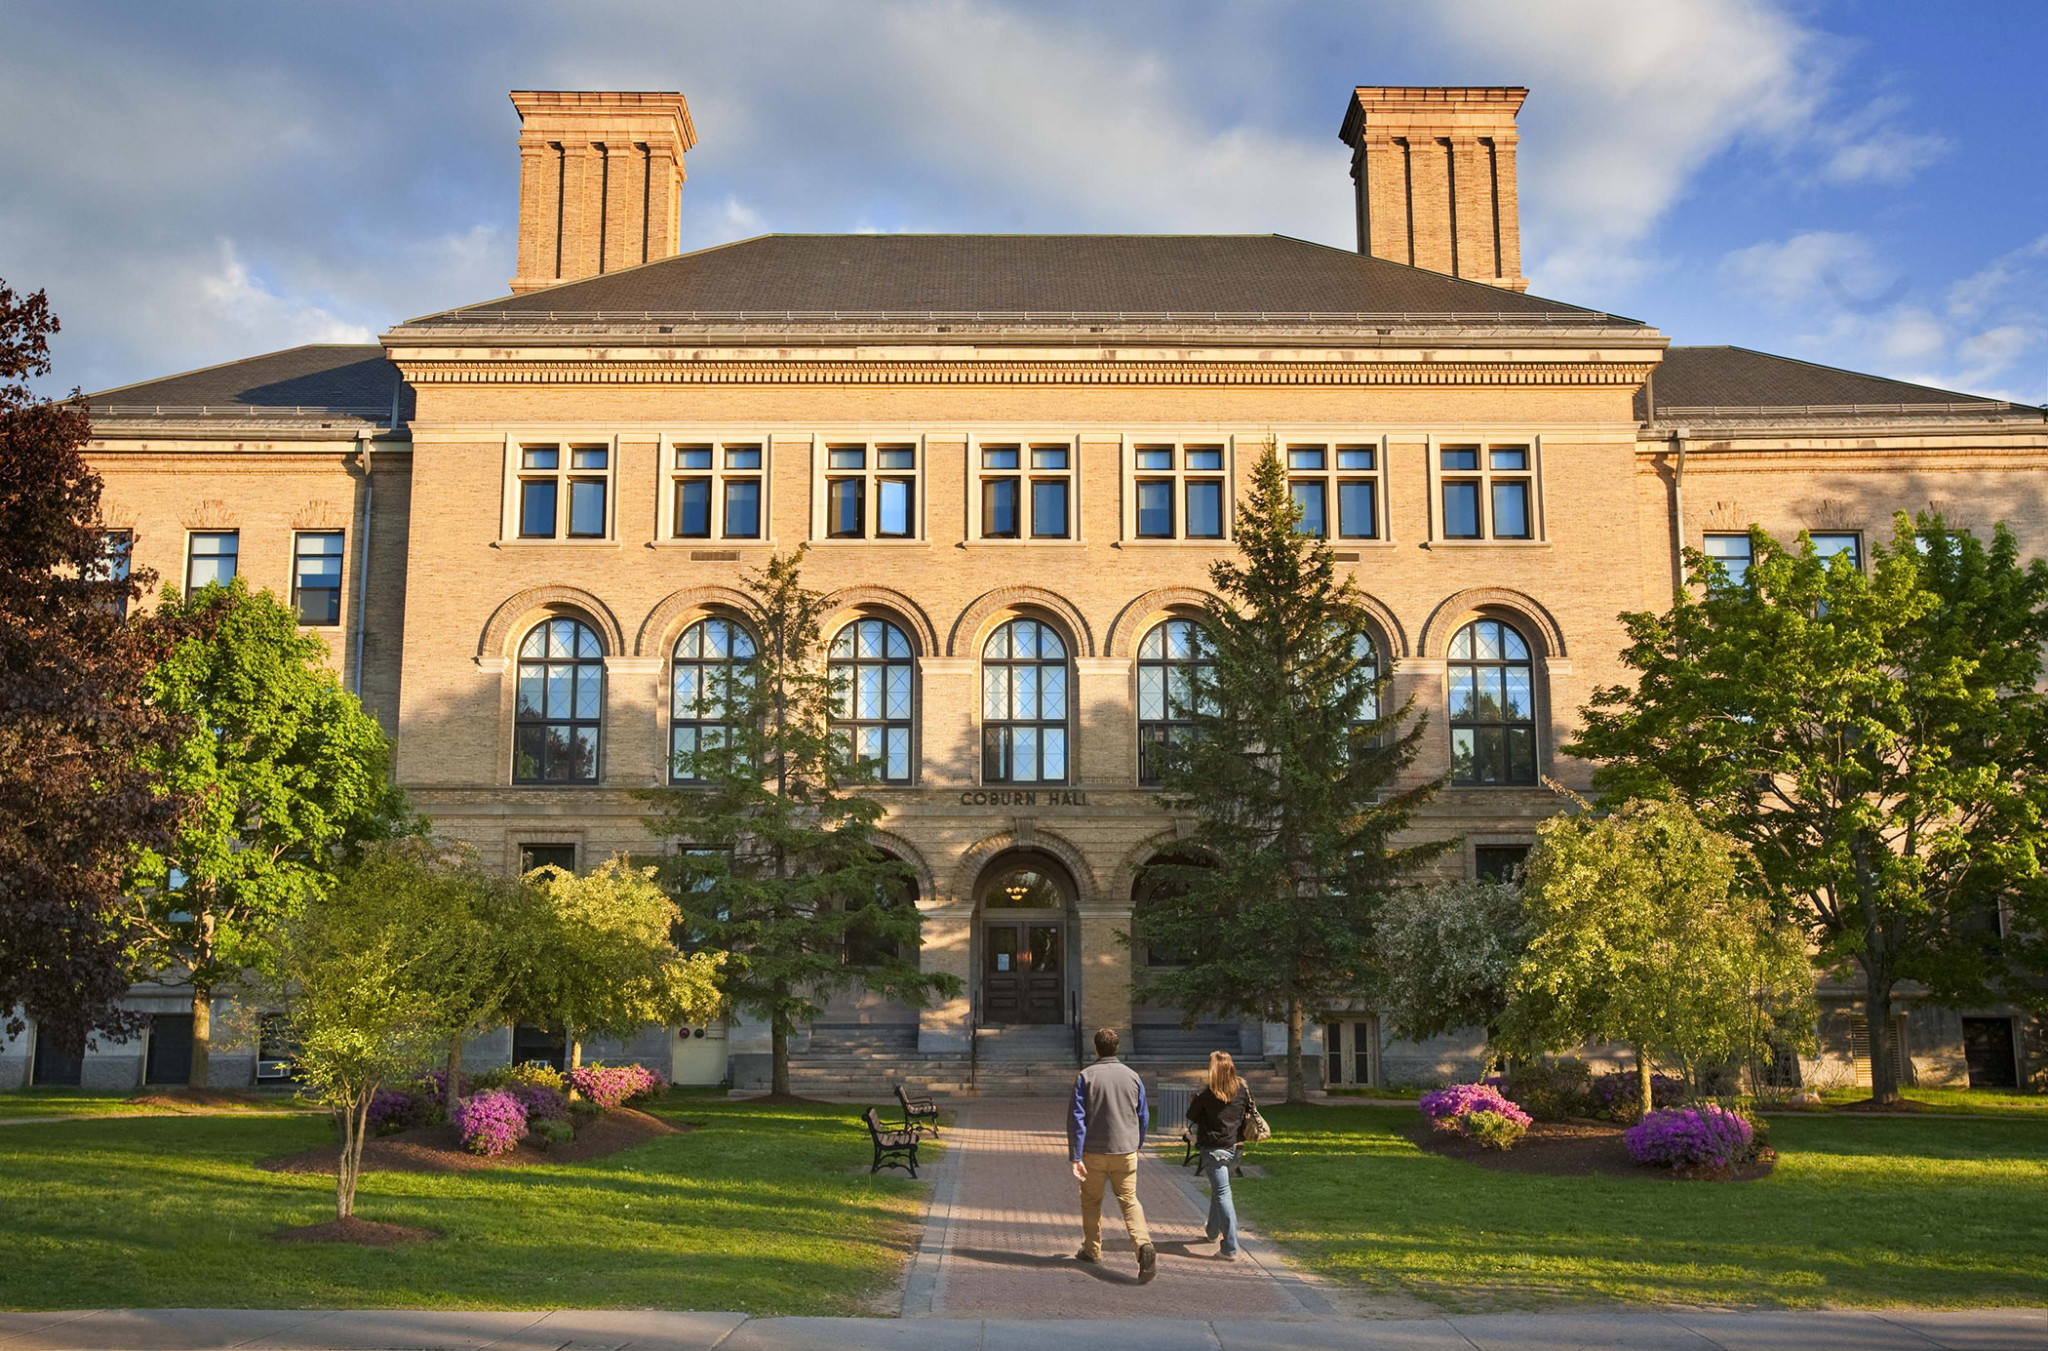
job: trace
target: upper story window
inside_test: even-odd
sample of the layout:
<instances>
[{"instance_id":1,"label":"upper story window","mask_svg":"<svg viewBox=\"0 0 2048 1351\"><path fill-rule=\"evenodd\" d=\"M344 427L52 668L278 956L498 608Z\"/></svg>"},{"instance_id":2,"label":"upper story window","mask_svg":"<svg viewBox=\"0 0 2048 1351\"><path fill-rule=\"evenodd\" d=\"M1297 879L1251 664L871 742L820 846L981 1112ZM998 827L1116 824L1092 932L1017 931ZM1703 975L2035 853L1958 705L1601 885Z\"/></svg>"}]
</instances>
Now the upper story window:
<instances>
[{"instance_id":1,"label":"upper story window","mask_svg":"<svg viewBox=\"0 0 2048 1351\"><path fill-rule=\"evenodd\" d=\"M208 585L227 585L237 573L239 542L239 531L193 532L188 536L188 559L186 573L186 589L188 594Z\"/></svg>"},{"instance_id":2,"label":"upper story window","mask_svg":"<svg viewBox=\"0 0 2048 1351\"><path fill-rule=\"evenodd\" d=\"M133 532L126 530L102 531L99 542L99 553L87 572L89 581L124 584L129 581L131 574ZM129 599L125 592L103 603L106 609L117 616L125 619Z\"/></svg>"},{"instance_id":3,"label":"upper story window","mask_svg":"<svg viewBox=\"0 0 2048 1351\"><path fill-rule=\"evenodd\" d=\"M1229 532L1228 447L1221 443L1150 441L1133 443L1129 449L1130 475L1125 524L1125 537L1143 540L1224 540Z\"/></svg>"},{"instance_id":4,"label":"upper story window","mask_svg":"<svg viewBox=\"0 0 2048 1351\"><path fill-rule=\"evenodd\" d=\"M1719 564L1729 584L1740 587L1744 582L1747 571L1753 560L1753 547L1750 535L1745 532L1708 534L1703 539L1703 553Z\"/></svg>"},{"instance_id":5,"label":"upper story window","mask_svg":"<svg viewBox=\"0 0 2048 1351\"><path fill-rule=\"evenodd\" d=\"M969 448L972 481L977 485L974 495L978 505L973 538L982 540L1069 539L1076 536L1078 446L1072 440L1049 442L974 442Z\"/></svg>"},{"instance_id":6,"label":"upper story window","mask_svg":"<svg viewBox=\"0 0 2048 1351\"><path fill-rule=\"evenodd\" d=\"M677 539L760 539L766 537L767 503L767 447L764 441L712 442L663 444L670 481L670 537Z\"/></svg>"},{"instance_id":7,"label":"upper story window","mask_svg":"<svg viewBox=\"0 0 2048 1351\"><path fill-rule=\"evenodd\" d=\"M672 675L670 772L671 782L701 781L690 757L717 752L729 745L734 721L746 692L744 685L757 652L751 632L733 620L715 616L694 622L681 635L673 652Z\"/></svg>"},{"instance_id":8,"label":"upper story window","mask_svg":"<svg viewBox=\"0 0 2048 1351\"><path fill-rule=\"evenodd\" d=\"M1376 444L1289 443L1285 451L1291 496L1302 512L1297 532L1323 538L1382 539L1382 448Z\"/></svg>"},{"instance_id":9,"label":"upper story window","mask_svg":"<svg viewBox=\"0 0 2048 1351\"><path fill-rule=\"evenodd\" d=\"M1497 619L1476 619L1454 634L1448 650L1449 718L1452 748L1452 783L1462 785L1534 784L1537 780L1533 694L1533 663L1528 643L1515 628Z\"/></svg>"},{"instance_id":10,"label":"upper story window","mask_svg":"<svg viewBox=\"0 0 2048 1351\"><path fill-rule=\"evenodd\" d=\"M571 618L551 618L536 625L520 643L517 668L513 778L516 783L595 783L598 778L604 677L603 648L592 629Z\"/></svg>"},{"instance_id":11,"label":"upper story window","mask_svg":"<svg viewBox=\"0 0 2048 1351\"><path fill-rule=\"evenodd\" d=\"M1140 640L1138 656L1139 783L1154 784L1161 782L1163 751L1193 734L1194 680L1213 671L1213 650L1204 627L1192 620L1175 618L1156 625Z\"/></svg>"},{"instance_id":12,"label":"upper story window","mask_svg":"<svg viewBox=\"0 0 2048 1351\"><path fill-rule=\"evenodd\" d=\"M1535 445L1527 443L1451 443L1432 446L1434 475L1437 487L1437 528L1439 538L1450 540L1532 540L1540 537Z\"/></svg>"},{"instance_id":13,"label":"upper story window","mask_svg":"<svg viewBox=\"0 0 2048 1351\"><path fill-rule=\"evenodd\" d=\"M914 442L832 440L824 444L814 534L829 539L911 540L922 536L920 479L924 449Z\"/></svg>"},{"instance_id":14,"label":"upper story window","mask_svg":"<svg viewBox=\"0 0 2048 1351\"><path fill-rule=\"evenodd\" d=\"M852 621L839 630L829 646L828 669L835 691L834 728L847 738L855 757L874 762L880 781L903 785L912 779L913 650L907 637L895 624L875 617Z\"/></svg>"},{"instance_id":15,"label":"upper story window","mask_svg":"<svg viewBox=\"0 0 2048 1351\"><path fill-rule=\"evenodd\" d=\"M1839 556L1846 555L1852 568L1861 569L1860 546L1860 534L1853 532L1829 533L1809 533L1817 556L1824 561Z\"/></svg>"},{"instance_id":16,"label":"upper story window","mask_svg":"<svg viewBox=\"0 0 2048 1351\"><path fill-rule=\"evenodd\" d=\"M611 487L615 455L609 443L591 444L525 441L515 445L516 467L514 510L518 537L526 539L602 539L609 536L611 527Z\"/></svg>"},{"instance_id":17,"label":"upper story window","mask_svg":"<svg viewBox=\"0 0 2048 1351\"><path fill-rule=\"evenodd\" d=\"M339 531L297 532L294 539L293 602L300 624L307 626L332 626L340 622L344 543L344 533Z\"/></svg>"},{"instance_id":18,"label":"upper story window","mask_svg":"<svg viewBox=\"0 0 2048 1351\"><path fill-rule=\"evenodd\" d=\"M991 634L983 650L982 762L984 783L1065 783L1068 773L1068 648L1052 627L1034 619L1020 618L1005 623Z\"/></svg>"}]
</instances>

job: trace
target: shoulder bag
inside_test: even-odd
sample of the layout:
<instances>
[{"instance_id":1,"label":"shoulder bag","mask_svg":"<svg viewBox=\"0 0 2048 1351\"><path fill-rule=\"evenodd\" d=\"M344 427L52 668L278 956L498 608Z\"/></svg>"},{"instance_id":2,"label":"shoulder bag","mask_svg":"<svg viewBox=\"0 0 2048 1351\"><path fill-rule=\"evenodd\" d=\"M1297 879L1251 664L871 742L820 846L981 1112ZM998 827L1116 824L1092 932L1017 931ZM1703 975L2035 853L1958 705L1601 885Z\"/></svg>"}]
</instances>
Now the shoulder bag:
<instances>
[{"instance_id":1,"label":"shoulder bag","mask_svg":"<svg viewBox=\"0 0 2048 1351\"><path fill-rule=\"evenodd\" d=\"M1270 1126L1259 1110L1248 1086L1244 1089L1247 1101L1247 1108L1242 1130L1242 1140L1246 1143L1257 1143L1269 1139L1272 1133Z\"/></svg>"}]
</instances>

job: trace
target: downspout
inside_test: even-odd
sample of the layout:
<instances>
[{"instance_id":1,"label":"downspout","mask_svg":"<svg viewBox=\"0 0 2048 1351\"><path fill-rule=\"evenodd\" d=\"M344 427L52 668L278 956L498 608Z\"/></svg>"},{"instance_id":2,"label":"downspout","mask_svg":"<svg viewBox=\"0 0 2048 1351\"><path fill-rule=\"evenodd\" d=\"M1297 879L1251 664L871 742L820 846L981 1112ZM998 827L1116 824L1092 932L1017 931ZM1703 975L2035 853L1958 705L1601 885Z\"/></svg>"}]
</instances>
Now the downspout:
<instances>
[{"instance_id":1,"label":"downspout","mask_svg":"<svg viewBox=\"0 0 2048 1351\"><path fill-rule=\"evenodd\" d=\"M1668 435L1675 453L1675 468L1671 498L1674 581L1674 594L1685 585L1685 571L1683 553L1686 543L1683 487L1686 453L1686 442L1681 429L1674 427ZM1654 427L1657 415L1654 392L1654 369L1646 376L1644 388L1647 426Z\"/></svg>"},{"instance_id":2,"label":"downspout","mask_svg":"<svg viewBox=\"0 0 2048 1351\"><path fill-rule=\"evenodd\" d=\"M363 503L359 536L360 553L356 580L357 608L354 641L353 693L360 701L362 692L368 587L368 570L373 498L371 428L364 428L358 431L358 448L364 475Z\"/></svg>"}]
</instances>

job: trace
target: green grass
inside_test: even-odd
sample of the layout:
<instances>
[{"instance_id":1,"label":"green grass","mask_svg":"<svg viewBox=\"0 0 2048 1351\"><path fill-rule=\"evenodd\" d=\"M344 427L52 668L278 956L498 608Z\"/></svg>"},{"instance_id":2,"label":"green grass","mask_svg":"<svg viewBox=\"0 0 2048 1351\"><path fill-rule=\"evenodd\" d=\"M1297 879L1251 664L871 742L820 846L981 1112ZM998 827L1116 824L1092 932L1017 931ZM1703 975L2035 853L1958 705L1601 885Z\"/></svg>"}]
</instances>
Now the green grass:
<instances>
[{"instance_id":1,"label":"green grass","mask_svg":"<svg viewBox=\"0 0 2048 1351\"><path fill-rule=\"evenodd\" d=\"M1945 1113L1994 1116L2029 1115L2048 1121L2048 1094L2020 1091L1930 1087L1913 1087L1902 1090L1905 1099ZM1831 1107L1868 1101L1871 1095L1866 1087L1824 1091L1822 1101Z\"/></svg>"},{"instance_id":2,"label":"green grass","mask_svg":"<svg viewBox=\"0 0 2048 1351\"><path fill-rule=\"evenodd\" d=\"M135 1092L118 1093L70 1088L38 1087L0 1093L0 1120L42 1117L69 1116L178 1115L177 1109L137 1103L131 1100ZM273 1098L267 1096L231 1110L255 1113L297 1111L306 1106L291 1095L280 1094ZM225 1109L208 1106L202 1110L218 1112Z\"/></svg>"},{"instance_id":3,"label":"green grass","mask_svg":"<svg viewBox=\"0 0 2048 1351\"><path fill-rule=\"evenodd\" d=\"M359 1189L357 1212L362 1218L427 1227L445 1239L393 1249L274 1243L264 1237L275 1229L333 1218L332 1178L264 1173L254 1163L332 1139L329 1123L309 1117L178 1117L13 1126L0 1131L0 1308L112 1307L652 1307L804 1314L861 1313L866 1299L890 1285L904 1260L924 1189L903 1177L852 1175L870 1151L848 1108L766 1107L680 1096L653 1109L704 1128L655 1140L597 1162L458 1174L369 1174Z\"/></svg>"},{"instance_id":4,"label":"green grass","mask_svg":"<svg viewBox=\"0 0 2048 1351\"><path fill-rule=\"evenodd\" d=\"M2048 1121L1927 1121L1773 1117L1769 1125L1781 1158L1772 1177L1749 1183L1679 1183L1654 1177L1562 1178L1493 1171L1426 1153L1405 1137L1412 1109L1362 1107L1346 1110L1269 1107L1275 1138L1254 1151L1270 1176L1244 1181L1237 1193L1243 1214L1307 1264L1344 1283L1412 1294L1460 1311L1608 1301L1739 1306L2048 1305Z\"/></svg>"}]
</instances>

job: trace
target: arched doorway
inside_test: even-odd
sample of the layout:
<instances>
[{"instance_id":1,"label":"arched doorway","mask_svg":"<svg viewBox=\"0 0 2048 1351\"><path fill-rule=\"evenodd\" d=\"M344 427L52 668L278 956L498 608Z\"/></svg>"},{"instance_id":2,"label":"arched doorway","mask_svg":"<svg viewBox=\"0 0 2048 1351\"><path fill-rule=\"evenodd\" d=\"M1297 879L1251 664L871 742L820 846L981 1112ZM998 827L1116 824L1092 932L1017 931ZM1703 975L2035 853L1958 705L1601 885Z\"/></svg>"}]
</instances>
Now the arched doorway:
<instances>
[{"instance_id":1,"label":"arched doorway","mask_svg":"<svg viewBox=\"0 0 2048 1351\"><path fill-rule=\"evenodd\" d=\"M982 1025L1056 1025L1068 1022L1071 982L1071 914L1076 891L1070 872L1056 859L1038 851L1016 850L996 857L984 870L977 885L977 1016Z\"/></svg>"}]
</instances>

